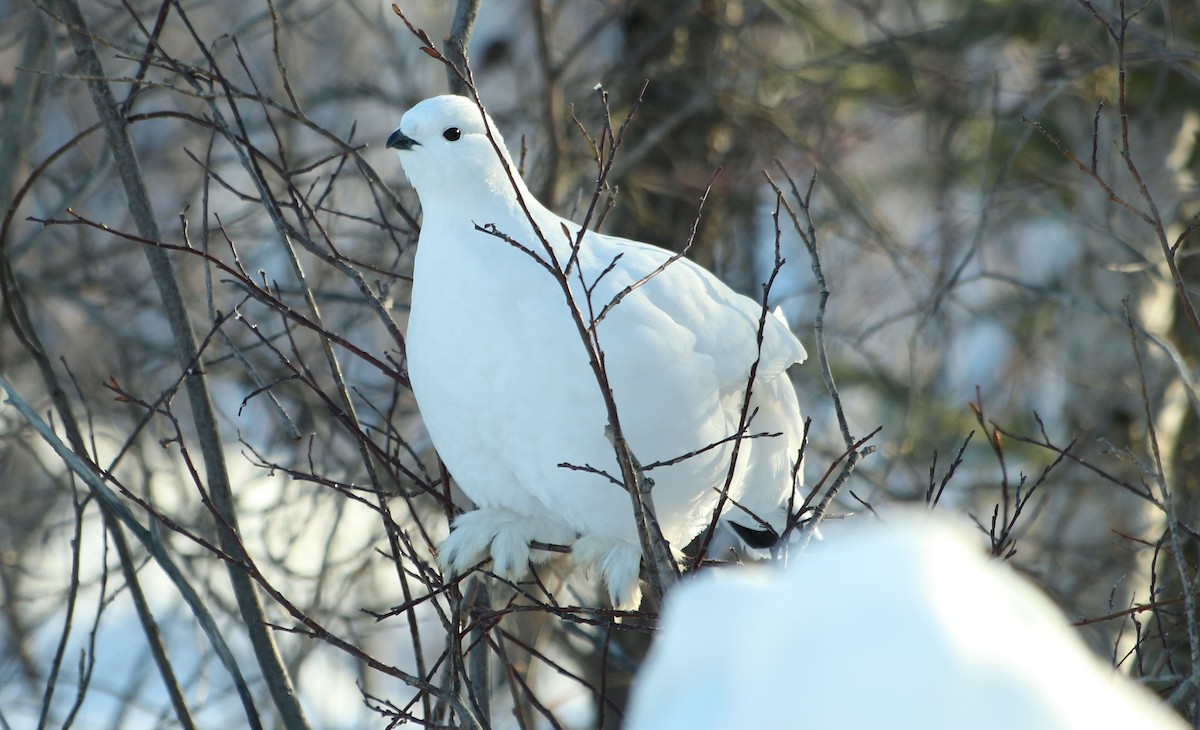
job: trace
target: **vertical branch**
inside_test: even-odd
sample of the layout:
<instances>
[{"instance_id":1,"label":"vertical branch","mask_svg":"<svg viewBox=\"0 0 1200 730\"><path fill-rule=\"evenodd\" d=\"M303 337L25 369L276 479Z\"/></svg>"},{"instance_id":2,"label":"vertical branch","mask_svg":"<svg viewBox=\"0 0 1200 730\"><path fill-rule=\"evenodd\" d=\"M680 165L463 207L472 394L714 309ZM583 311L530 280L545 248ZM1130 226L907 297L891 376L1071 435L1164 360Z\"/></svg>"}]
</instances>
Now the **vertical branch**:
<instances>
[{"instance_id":1,"label":"vertical branch","mask_svg":"<svg viewBox=\"0 0 1200 730\"><path fill-rule=\"evenodd\" d=\"M1179 524L1175 490L1169 488L1153 416L1144 368L1135 325L1126 299L1123 304L1141 390L1141 397L1154 466L1153 477L1159 489L1163 506L1167 517L1167 535L1170 542L1173 561L1178 572L1185 611L1184 619L1189 643L1190 675L1187 681L1194 685L1200 674L1200 618L1193 586L1197 579L1188 575L1188 563Z\"/></svg>"},{"instance_id":2,"label":"vertical branch","mask_svg":"<svg viewBox=\"0 0 1200 730\"><path fill-rule=\"evenodd\" d=\"M550 36L551 30L548 26L547 10L544 0L529 0L537 51L538 66L542 74L543 88L539 96L541 107L542 125L547 143L543 148L544 156L541 165L544 177L540 191L540 199L555 204L558 200L563 177L559 173L561 161L564 155L565 141L564 129L560 119L560 111L563 105L562 67L554 62L550 47Z\"/></svg>"},{"instance_id":3,"label":"vertical branch","mask_svg":"<svg viewBox=\"0 0 1200 730\"><path fill-rule=\"evenodd\" d=\"M1120 154L1140 196L1146 205L1146 210L1139 209L1118 196L1110 184L1098 175L1095 162L1096 132L1093 131L1092 165L1087 166L1057 140L1038 125L1033 125L1056 146L1060 152L1102 187L1112 201L1121 205L1148 224L1152 229L1159 244L1186 319L1194 333L1200 334L1200 321L1189 291L1178 266L1177 251L1185 236L1197 226L1199 218L1193 220L1174 244L1169 240L1166 227L1156 203L1135 162L1131 144L1129 122L1131 117L1127 95L1126 41L1132 16L1128 14L1125 0L1118 2L1119 21L1116 26L1096 9L1089 0L1077 0L1082 8L1096 19L1103 27L1116 48L1118 89L1117 98L1120 123ZM1095 114L1098 120L1100 106Z\"/></svg>"},{"instance_id":4,"label":"vertical branch","mask_svg":"<svg viewBox=\"0 0 1200 730\"><path fill-rule=\"evenodd\" d=\"M613 133L607 93L601 86L597 89L604 111L603 133L598 141L599 167L592 198L579 230L571 244L571 253L565 267L560 265L548 240L543 239L541 243L552 261L577 327L586 346L608 415L609 425L605 432L613 446L622 474L622 480L629 494L645 562L647 580L656 603L661 605L667 592L679 578L680 570L669 545L659 526L652 499L652 481L647 478L643 469L625 438L598 333L598 321L626 295L679 258L682 254L670 258L658 268L613 297L597 314L589 287L583 277L582 267L575 266L574 270L583 290L588 314L584 315L569 282L573 262L577 261L584 237L601 198L614 160L641 99L632 106L618 131ZM695 217L689 243L695 231L704 202L702 197ZM534 219L527 209L526 213L532 224ZM520 190L513 180L514 189Z\"/></svg>"},{"instance_id":5,"label":"vertical branch","mask_svg":"<svg viewBox=\"0 0 1200 730\"><path fill-rule=\"evenodd\" d=\"M96 594L96 606L85 644L80 650L80 657L77 665L78 675L75 700L62 723L62 729L67 730L71 728L86 698L94 673L96 661L96 639L103 614L110 602L108 584L109 576L108 541L104 538L99 559L99 577L95 582Z\"/></svg>"},{"instance_id":6,"label":"vertical branch","mask_svg":"<svg viewBox=\"0 0 1200 730\"><path fill-rule=\"evenodd\" d=\"M814 223L811 214L810 202L817 177L815 170L803 195L790 175L777 160L776 163L788 181L793 198L804 218L803 224L792 205L772 178L764 173L766 178L779 197L790 217L794 228L804 244L810 256L813 275L818 287L818 305L814 320L817 353L824 383L833 403L840 431L846 450L845 460L838 475L814 509L811 519L806 524L801 550L807 545L830 505L863 457L870 453L872 447L860 450L861 441L857 441L850 431L836 383L833 376L827 353L824 325L824 320L830 294L821 265Z\"/></svg>"},{"instance_id":7,"label":"vertical branch","mask_svg":"<svg viewBox=\"0 0 1200 730\"><path fill-rule=\"evenodd\" d=\"M87 85L97 112L103 124L132 217L141 235L152 240L161 240L159 229L125 121L113 96L81 11L75 0L59 0L58 7L68 26L76 56L88 78ZM285 726L306 729L309 725L271 633L262 604L251 580L241 569L231 564L228 569L235 596L264 678ZM239 558L245 554L238 535L235 503L225 463L222 443L212 401L204 376L198 370L187 373L185 385L199 439L210 489L215 505L227 527L218 531L222 549ZM146 254L174 339L177 360L182 368L191 369L197 353L197 344L173 268L166 252L153 247L145 247Z\"/></svg>"},{"instance_id":8,"label":"vertical branch","mask_svg":"<svg viewBox=\"0 0 1200 730\"><path fill-rule=\"evenodd\" d=\"M74 509L74 527L72 541L70 576L64 610L62 631L53 657L45 684L38 724L39 730L46 727L66 647L75 615L75 608L78 597L80 581L80 559L81 555L83 514L85 503L80 501L77 492L73 489Z\"/></svg>"},{"instance_id":9,"label":"vertical branch","mask_svg":"<svg viewBox=\"0 0 1200 730\"><path fill-rule=\"evenodd\" d=\"M182 690L177 679L160 632L137 574L135 559L119 521L112 515L105 513L104 518L105 525L117 550L124 579L134 604L138 618L148 642L152 657L162 678L180 727L191 730L196 727Z\"/></svg>"},{"instance_id":10,"label":"vertical branch","mask_svg":"<svg viewBox=\"0 0 1200 730\"><path fill-rule=\"evenodd\" d=\"M474 623L474 628L470 630L471 641L474 646L470 649L469 670L467 680L472 688L469 697L473 698L478 719L483 727L491 727L491 710L490 706L491 694L490 647L486 639L490 626L487 622L476 619ZM485 581L475 581L474 586L475 592L469 613L476 617L486 615L491 609L491 593Z\"/></svg>"},{"instance_id":11,"label":"vertical branch","mask_svg":"<svg viewBox=\"0 0 1200 730\"><path fill-rule=\"evenodd\" d=\"M1130 114L1127 97L1126 42L1129 24L1132 18L1128 15L1125 0L1119 0L1120 21L1119 30L1116 34L1118 83L1118 103L1121 131L1121 155L1152 218L1152 226L1171 276L1181 306L1186 318L1194 333L1200 335L1200 318L1197 314L1187 286L1179 269L1176 257L1176 251L1168 237L1165 224L1156 203L1135 162L1132 152L1129 131Z\"/></svg>"},{"instance_id":12,"label":"vertical branch","mask_svg":"<svg viewBox=\"0 0 1200 730\"><path fill-rule=\"evenodd\" d=\"M447 70L448 85L452 94L467 95L469 90L463 73L456 73L456 69L461 70L468 68L468 51L471 37L480 5L480 0L458 0L450 32L445 44L448 61L451 65Z\"/></svg>"},{"instance_id":13,"label":"vertical branch","mask_svg":"<svg viewBox=\"0 0 1200 730\"><path fill-rule=\"evenodd\" d=\"M0 127L5 131L0 137L0 201L6 206L13 202L12 187L29 149L40 103L45 94L46 77L36 71L53 65L53 45L48 20L40 13L28 13L28 23L22 31L26 38L17 67L29 70L17 74L8 90L0 118Z\"/></svg>"},{"instance_id":14,"label":"vertical branch","mask_svg":"<svg viewBox=\"0 0 1200 730\"><path fill-rule=\"evenodd\" d=\"M762 297L759 320L757 324L755 358L749 369L737 426L731 452L727 474L708 525L702 534L694 565L698 567L707 552L714 536L722 513L729 499L729 492L732 486L738 463L742 441L746 437L753 414L751 407L758 370L762 357L762 349L768 317L772 316L770 308L770 299L772 288L785 262L781 253L781 240L780 213L784 196L777 190L776 202L772 215L774 230L773 268L766 282L762 283Z\"/></svg>"}]
</instances>

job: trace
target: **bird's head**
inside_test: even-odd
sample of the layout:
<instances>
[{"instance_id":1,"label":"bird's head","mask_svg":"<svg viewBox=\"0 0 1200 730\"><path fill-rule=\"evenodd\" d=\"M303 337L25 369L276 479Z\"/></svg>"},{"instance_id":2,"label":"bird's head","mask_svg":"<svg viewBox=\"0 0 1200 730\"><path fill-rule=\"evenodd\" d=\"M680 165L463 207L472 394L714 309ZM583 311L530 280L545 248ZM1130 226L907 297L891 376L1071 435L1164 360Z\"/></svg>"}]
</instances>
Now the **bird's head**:
<instances>
[{"instance_id":1,"label":"bird's head","mask_svg":"<svg viewBox=\"0 0 1200 730\"><path fill-rule=\"evenodd\" d=\"M398 127L387 140L387 147L396 150L402 166L427 211L438 203L469 200L480 195L497 195L506 200L515 200L513 185L488 134L488 127L514 177L518 175L495 125L471 99L455 95L444 95L423 100L404 114ZM517 179L524 194L524 185Z\"/></svg>"}]
</instances>

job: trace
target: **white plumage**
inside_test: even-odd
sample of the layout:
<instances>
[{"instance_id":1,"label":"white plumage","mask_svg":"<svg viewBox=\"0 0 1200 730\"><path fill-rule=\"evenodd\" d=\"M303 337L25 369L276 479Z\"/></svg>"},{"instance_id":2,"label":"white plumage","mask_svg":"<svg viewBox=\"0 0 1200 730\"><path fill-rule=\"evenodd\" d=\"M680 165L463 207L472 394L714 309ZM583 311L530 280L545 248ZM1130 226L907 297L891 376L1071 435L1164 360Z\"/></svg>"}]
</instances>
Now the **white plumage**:
<instances>
[{"instance_id":1,"label":"white plumage","mask_svg":"<svg viewBox=\"0 0 1200 730\"><path fill-rule=\"evenodd\" d=\"M668 597L656 643L635 681L626 730L700 730L734 728L974 730L1184 730L1185 724L1150 693L1114 671L1088 649L1052 602L1008 567L986 558L975 535L932 514L887 514L887 522L834 528L785 569L709 571L679 587Z\"/></svg>"},{"instance_id":2,"label":"white plumage","mask_svg":"<svg viewBox=\"0 0 1200 730\"><path fill-rule=\"evenodd\" d=\"M417 403L436 449L454 478L479 508L458 518L438 554L443 566L460 573L491 553L497 573L517 577L528 567L530 540L573 545L573 559L600 573L615 606L637 606L641 551L628 494L602 476L565 468L559 464L596 467L620 479L620 471L605 432L607 417L599 387L563 291L550 272L528 253L475 227L489 224L549 262L530 217L565 266L579 226L552 213L529 194L491 121L486 121L516 181L511 180L488 136L483 113L471 100L444 95L421 102L406 113L389 141L421 201L423 212L407 336L408 369ZM751 366L756 359L760 304L734 292L700 266L681 258L624 298L597 327L624 435L643 466L669 460L735 435ZM792 486L791 473L800 448L802 421L786 368L805 359L805 350L780 317L767 317L752 405L759 410L749 431L782 434L772 438L744 439L730 496L778 529ZM707 526L728 470L731 442L675 464L648 470L662 531L674 549L681 549ZM577 256L596 313L621 290L658 268L671 254L654 246L588 231ZM587 315L587 296L576 274L570 276L575 301ZM725 517L756 530L761 525L734 507Z\"/></svg>"}]
</instances>

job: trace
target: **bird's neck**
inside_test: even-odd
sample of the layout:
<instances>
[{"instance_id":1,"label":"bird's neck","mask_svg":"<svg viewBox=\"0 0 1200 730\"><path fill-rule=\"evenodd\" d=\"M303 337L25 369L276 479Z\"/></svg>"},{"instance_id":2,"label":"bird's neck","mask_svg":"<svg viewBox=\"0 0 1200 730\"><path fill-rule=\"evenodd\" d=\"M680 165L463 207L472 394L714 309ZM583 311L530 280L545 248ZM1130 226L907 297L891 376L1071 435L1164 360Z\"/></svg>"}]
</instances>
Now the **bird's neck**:
<instances>
[{"instance_id":1,"label":"bird's neck","mask_svg":"<svg viewBox=\"0 0 1200 730\"><path fill-rule=\"evenodd\" d=\"M470 181L465 186L458 180L454 189L433 189L430 194L420 196L425 221L435 220L452 226L455 221L470 228L494 223L500 230L516 225L524 229L531 216L540 228L542 221L554 219L554 215L536 199L520 177L514 174L511 180L503 169L495 169L485 175ZM432 181L431 188L437 188L442 181ZM503 231L515 236L521 231Z\"/></svg>"}]
</instances>

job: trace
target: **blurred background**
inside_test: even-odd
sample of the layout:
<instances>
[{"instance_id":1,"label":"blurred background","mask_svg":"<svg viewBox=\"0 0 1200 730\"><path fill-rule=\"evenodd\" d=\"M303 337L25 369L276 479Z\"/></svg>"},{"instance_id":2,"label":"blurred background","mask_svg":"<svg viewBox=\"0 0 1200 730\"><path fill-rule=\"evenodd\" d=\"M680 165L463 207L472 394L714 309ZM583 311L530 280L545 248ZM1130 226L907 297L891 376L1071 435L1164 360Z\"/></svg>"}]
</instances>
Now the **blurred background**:
<instances>
[{"instance_id":1,"label":"blurred background","mask_svg":"<svg viewBox=\"0 0 1200 730\"><path fill-rule=\"evenodd\" d=\"M311 0L240 2L0 2L0 284L0 376L9 389L0 410L0 727L387 727L407 719L462 723L459 701L484 708L479 724L497 727L615 727L658 608L619 623L596 606L594 585L553 565L534 587L493 584L489 597L444 586L430 559L453 501L406 386L402 339L420 206L384 141L413 103L449 89L447 74L385 2ZM615 201L602 230L679 250L712 183L689 255L757 299L778 241L785 265L771 292L813 357L791 373L812 426L805 481L827 495L848 451L817 356L814 325L821 301L812 259L785 210L778 218L773 178L802 222L805 190L828 297L821 332L852 443L879 429L830 507L830 519L873 519L899 502L931 503L980 523L980 543L1048 591L1095 650L1197 719L1197 532L1200 521L1196 380L1200 324L1192 308L1200 95L1200 8L1188 2L937 1L499 0L450 3L409 0L403 13L438 45L465 27L476 87L539 198L558 213L579 218L595 191L596 165L581 128L599 135L604 88L615 124L637 106L604 193ZM140 169L110 143L91 90L101 78L112 92L108 116L124 119ZM143 180L148 206L131 212L128 182Z\"/></svg>"}]
</instances>

